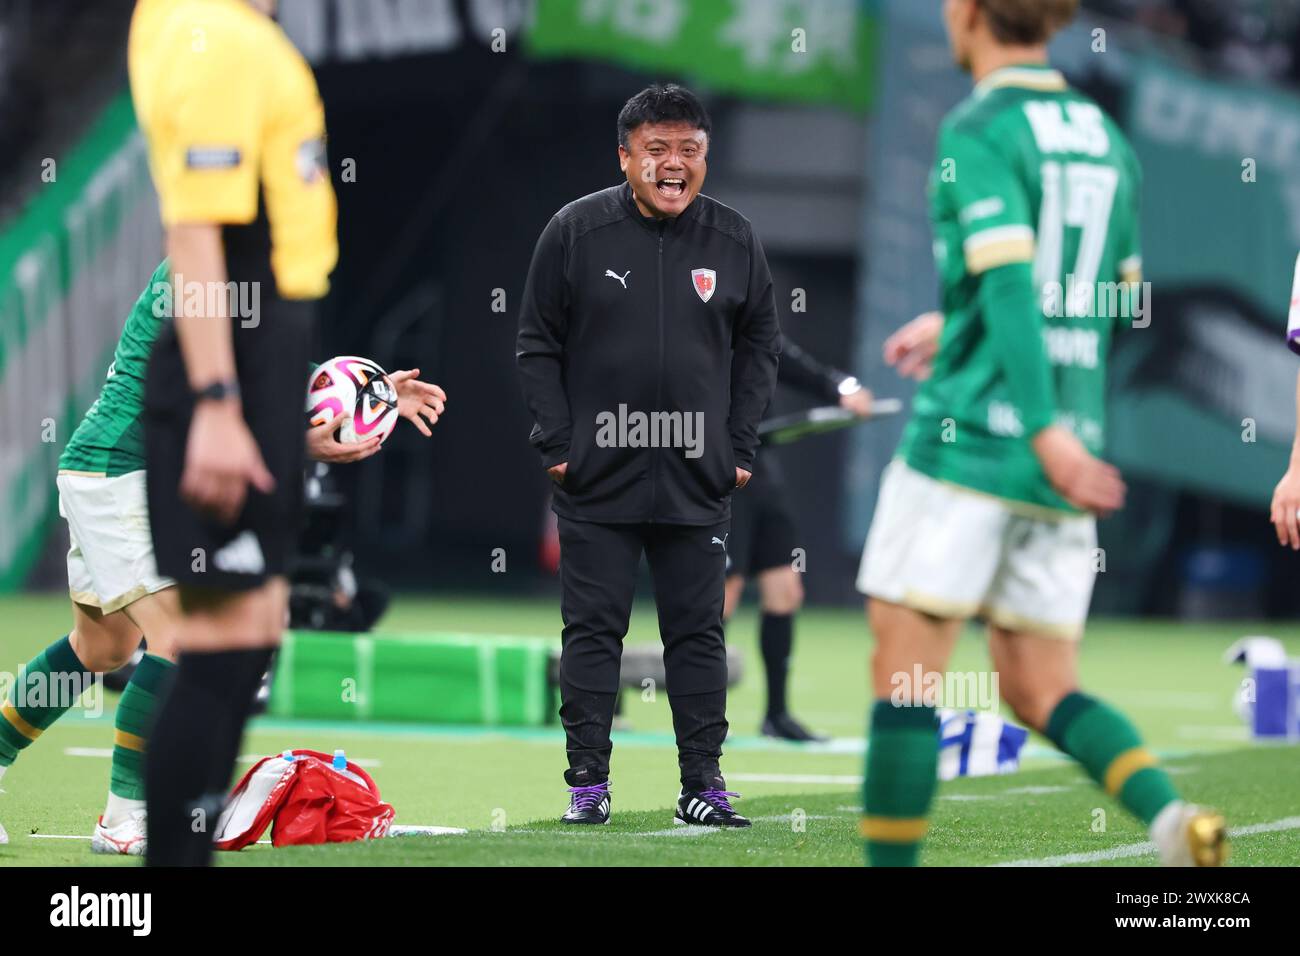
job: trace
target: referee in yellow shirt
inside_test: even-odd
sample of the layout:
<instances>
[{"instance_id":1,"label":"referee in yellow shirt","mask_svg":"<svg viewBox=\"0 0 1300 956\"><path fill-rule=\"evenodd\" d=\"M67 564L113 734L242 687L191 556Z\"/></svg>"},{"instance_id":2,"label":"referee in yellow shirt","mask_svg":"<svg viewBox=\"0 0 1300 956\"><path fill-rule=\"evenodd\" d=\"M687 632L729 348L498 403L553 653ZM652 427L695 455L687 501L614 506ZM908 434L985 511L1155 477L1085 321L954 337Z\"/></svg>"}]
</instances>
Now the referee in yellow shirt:
<instances>
[{"instance_id":1,"label":"referee in yellow shirt","mask_svg":"<svg viewBox=\"0 0 1300 956\"><path fill-rule=\"evenodd\" d=\"M147 377L145 422L149 513L159 572L179 581L183 616L176 639L181 652L172 691L159 709L146 760L147 864L202 865L210 862L211 843L253 695L284 627L286 603L285 565L299 518L303 455L303 388L314 326L314 302L324 295L337 257L335 200L324 163L324 112L310 68L272 19L274 0L139 0L132 22L129 51L132 92L160 202L170 264L174 316L155 345Z\"/></svg>"}]
</instances>

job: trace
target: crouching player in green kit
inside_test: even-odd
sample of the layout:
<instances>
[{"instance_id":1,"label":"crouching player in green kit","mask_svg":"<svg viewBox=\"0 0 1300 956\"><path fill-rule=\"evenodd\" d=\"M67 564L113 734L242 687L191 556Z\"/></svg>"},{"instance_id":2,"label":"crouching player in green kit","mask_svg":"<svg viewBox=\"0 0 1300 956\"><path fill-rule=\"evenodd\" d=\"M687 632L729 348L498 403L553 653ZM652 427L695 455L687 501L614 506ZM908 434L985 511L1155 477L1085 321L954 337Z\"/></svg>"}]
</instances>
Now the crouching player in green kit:
<instances>
[{"instance_id":1,"label":"crouching player in green kit","mask_svg":"<svg viewBox=\"0 0 1300 956\"><path fill-rule=\"evenodd\" d=\"M885 472L858 579L876 642L872 663L874 695L861 830L870 864L915 865L936 784L938 748L935 703L909 681L916 672L943 673L965 620L978 615L989 624L989 648L1002 695L1019 720L1045 735L1146 826L1167 865L1218 865L1227 851L1223 817L1185 803L1125 715L1078 689L1077 649L1094 584L1095 518L1122 507L1126 490L1117 469L1098 458L1104 442L1105 357L1117 322L1134 316L1141 282L1138 227L1140 168L1117 125L1047 65L1046 40L1074 14L1078 0L945 0L944 17L955 59L976 81L975 90L942 123L930 189L936 256L943 292L942 317L924 315L886 344L886 362L917 371L908 355L927 328L940 336L896 457Z\"/></svg>"},{"instance_id":2,"label":"crouching player in green kit","mask_svg":"<svg viewBox=\"0 0 1300 956\"><path fill-rule=\"evenodd\" d=\"M145 849L144 752L159 690L174 666L178 650L172 633L180 612L174 581L159 575L154 558L146 499L142 418L145 369L158 332L170 317L170 279L166 260L157 269L130 312L99 398L89 409L59 458L59 510L69 526L68 583L73 613L73 629L25 664L0 707L0 779L21 752L77 701L98 675L124 666L145 636L148 648L118 702L107 804L95 827L91 847L97 853L142 855ZM400 413L427 435L443 410L446 396L438 386L418 381L419 369L391 373L398 392ZM308 455L316 460L337 463L359 461L379 451L380 441L373 438L354 444L339 443L334 436L348 416L340 416L307 432ZM0 844L8 841L0 826Z\"/></svg>"}]
</instances>

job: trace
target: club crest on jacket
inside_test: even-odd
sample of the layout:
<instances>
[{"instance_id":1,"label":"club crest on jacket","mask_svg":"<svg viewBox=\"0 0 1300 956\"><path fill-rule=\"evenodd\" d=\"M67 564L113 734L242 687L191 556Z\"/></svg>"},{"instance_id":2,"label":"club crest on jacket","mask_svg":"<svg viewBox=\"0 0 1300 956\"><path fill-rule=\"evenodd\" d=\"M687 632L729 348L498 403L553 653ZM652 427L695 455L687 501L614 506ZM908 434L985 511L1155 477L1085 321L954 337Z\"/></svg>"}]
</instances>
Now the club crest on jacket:
<instances>
[{"instance_id":1,"label":"club crest on jacket","mask_svg":"<svg viewBox=\"0 0 1300 956\"><path fill-rule=\"evenodd\" d=\"M694 288L703 302L707 303L713 295L716 285L716 272L712 269L702 268L692 270L691 275Z\"/></svg>"}]
</instances>

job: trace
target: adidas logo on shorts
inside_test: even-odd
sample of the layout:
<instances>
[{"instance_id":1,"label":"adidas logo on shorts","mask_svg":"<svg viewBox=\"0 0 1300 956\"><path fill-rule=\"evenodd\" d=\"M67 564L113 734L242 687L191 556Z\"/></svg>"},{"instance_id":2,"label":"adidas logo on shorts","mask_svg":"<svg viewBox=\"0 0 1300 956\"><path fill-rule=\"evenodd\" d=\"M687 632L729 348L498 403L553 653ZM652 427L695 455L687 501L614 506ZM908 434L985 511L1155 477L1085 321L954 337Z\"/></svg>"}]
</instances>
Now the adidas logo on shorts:
<instances>
[{"instance_id":1,"label":"adidas logo on shorts","mask_svg":"<svg viewBox=\"0 0 1300 956\"><path fill-rule=\"evenodd\" d=\"M265 571L265 562L259 542L253 532L245 530L216 553L213 558L213 564L218 570L228 573L256 575Z\"/></svg>"}]
</instances>

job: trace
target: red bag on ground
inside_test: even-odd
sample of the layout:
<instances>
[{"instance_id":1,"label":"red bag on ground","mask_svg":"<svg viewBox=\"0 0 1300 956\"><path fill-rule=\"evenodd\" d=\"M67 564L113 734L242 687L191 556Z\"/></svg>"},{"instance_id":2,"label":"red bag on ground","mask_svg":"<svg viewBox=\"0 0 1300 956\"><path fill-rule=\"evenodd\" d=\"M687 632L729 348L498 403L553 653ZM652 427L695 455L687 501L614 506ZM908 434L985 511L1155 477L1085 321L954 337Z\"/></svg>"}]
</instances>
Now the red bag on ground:
<instances>
[{"instance_id":1,"label":"red bag on ground","mask_svg":"<svg viewBox=\"0 0 1300 956\"><path fill-rule=\"evenodd\" d=\"M345 771L333 769L331 755L309 750L294 750L292 762L279 755L260 759L236 785L217 824L214 846L220 850L238 850L256 842L270 824L274 846L346 842L385 837L395 815L394 808L381 800L377 785L363 769L349 761Z\"/></svg>"}]
</instances>

